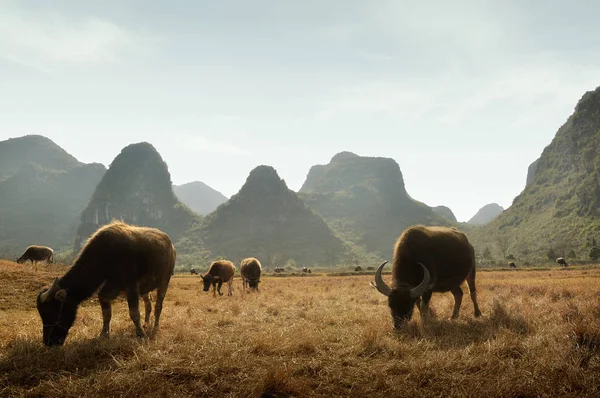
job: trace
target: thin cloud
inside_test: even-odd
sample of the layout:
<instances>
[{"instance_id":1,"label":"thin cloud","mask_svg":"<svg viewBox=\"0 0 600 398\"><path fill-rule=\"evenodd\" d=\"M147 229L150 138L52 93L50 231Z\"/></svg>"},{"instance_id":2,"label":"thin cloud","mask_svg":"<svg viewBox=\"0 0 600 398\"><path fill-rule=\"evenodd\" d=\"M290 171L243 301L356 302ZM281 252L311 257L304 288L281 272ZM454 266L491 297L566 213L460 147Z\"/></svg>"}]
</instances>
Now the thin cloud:
<instances>
[{"instance_id":1,"label":"thin cloud","mask_svg":"<svg viewBox=\"0 0 600 398\"><path fill-rule=\"evenodd\" d=\"M24 12L18 8L5 7L0 13L0 57L13 63L47 72L52 65L67 63L109 64L118 63L126 52L136 51L148 44L151 40L109 21L94 17L90 17L80 20L69 19L56 12L49 13L39 16Z\"/></svg>"}]
</instances>

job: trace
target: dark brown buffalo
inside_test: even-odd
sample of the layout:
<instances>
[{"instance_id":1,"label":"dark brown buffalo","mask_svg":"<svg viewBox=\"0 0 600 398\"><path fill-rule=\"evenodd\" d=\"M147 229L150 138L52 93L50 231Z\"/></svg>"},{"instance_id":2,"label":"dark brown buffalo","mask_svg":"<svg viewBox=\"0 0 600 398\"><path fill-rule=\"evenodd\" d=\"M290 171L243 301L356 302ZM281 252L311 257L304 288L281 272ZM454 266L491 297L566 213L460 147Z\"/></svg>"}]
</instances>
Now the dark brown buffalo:
<instances>
[{"instance_id":1,"label":"dark brown buffalo","mask_svg":"<svg viewBox=\"0 0 600 398\"><path fill-rule=\"evenodd\" d=\"M129 314L135 326L137 336L144 338L145 334L140 323L139 296L143 296L145 307L145 324L149 323L151 310L149 292L156 289L155 318L153 334L158 331L159 321L163 303L175 263L176 251L169 236L158 229L128 225L117 220L102 227L93 234L82 248L69 271L60 278L56 278L50 288L44 290L37 296L37 308L43 323L43 340L45 345L62 345L74 321L79 304L94 294L99 288L98 297L102 309L103 321L102 336L108 337L111 317L111 303L121 292L125 292L129 308Z\"/></svg>"},{"instance_id":2,"label":"dark brown buffalo","mask_svg":"<svg viewBox=\"0 0 600 398\"><path fill-rule=\"evenodd\" d=\"M356 272L361 272L363 271L362 267L358 266L356 266L354 270Z\"/></svg>"},{"instance_id":3,"label":"dark brown buffalo","mask_svg":"<svg viewBox=\"0 0 600 398\"><path fill-rule=\"evenodd\" d=\"M260 279L262 268L261 264L259 260L255 258L247 258L241 261L240 268L240 273L242 280L244 291L249 285L249 289L258 290L258 284L260 283Z\"/></svg>"},{"instance_id":4,"label":"dark brown buffalo","mask_svg":"<svg viewBox=\"0 0 600 398\"><path fill-rule=\"evenodd\" d=\"M466 278L474 308L475 317L482 315L478 305L475 284L475 261L474 250L465 235L454 228L440 227L427 227L419 225L408 228L402 233L395 245L392 269L392 287L388 286L382 279L382 270L387 262L382 263L376 271L374 287L381 293L388 297L388 304L391 311L394 327L399 328L403 323L411 318L415 303L423 316L429 313L429 303L433 292L445 292L449 291L453 294L455 302L452 318L458 317L463 294L460 286Z\"/></svg>"},{"instance_id":5,"label":"dark brown buffalo","mask_svg":"<svg viewBox=\"0 0 600 398\"><path fill-rule=\"evenodd\" d=\"M284 268L280 267L275 267L274 271L275 273L279 273L284 272Z\"/></svg>"},{"instance_id":6,"label":"dark brown buffalo","mask_svg":"<svg viewBox=\"0 0 600 398\"><path fill-rule=\"evenodd\" d=\"M221 291L221 287L223 283L228 283L228 296L232 296L232 286L235 267L231 261L225 260L219 260L212 262L207 273L201 276L204 283L204 287L203 291L208 291L212 283L213 287L213 295L216 296L217 289L220 296L224 294Z\"/></svg>"},{"instance_id":7,"label":"dark brown buffalo","mask_svg":"<svg viewBox=\"0 0 600 398\"><path fill-rule=\"evenodd\" d=\"M193 275L198 275L198 272L194 269L196 268L190 268L190 274Z\"/></svg>"},{"instance_id":8,"label":"dark brown buffalo","mask_svg":"<svg viewBox=\"0 0 600 398\"><path fill-rule=\"evenodd\" d=\"M508 264L509 268L516 268L516 264L514 262L510 261Z\"/></svg>"},{"instance_id":9,"label":"dark brown buffalo","mask_svg":"<svg viewBox=\"0 0 600 398\"><path fill-rule=\"evenodd\" d=\"M30 260L32 264L39 261L46 261L49 263L53 263L53 249L45 246L32 245L27 247L25 251L16 261L18 263L23 263Z\"/></svg>"},{"instance_id":10,"label":"dark brown buffalo","mask_svg":"<svg viewBox=\"0 0 600 398\"><path fill-rule=\"evenodd\" d=\"M566 261L563 257L560 257L556 259L556 261L558 265L562 265L566 267L568 266L568 265Z\"/></svg>"}]
</instances>

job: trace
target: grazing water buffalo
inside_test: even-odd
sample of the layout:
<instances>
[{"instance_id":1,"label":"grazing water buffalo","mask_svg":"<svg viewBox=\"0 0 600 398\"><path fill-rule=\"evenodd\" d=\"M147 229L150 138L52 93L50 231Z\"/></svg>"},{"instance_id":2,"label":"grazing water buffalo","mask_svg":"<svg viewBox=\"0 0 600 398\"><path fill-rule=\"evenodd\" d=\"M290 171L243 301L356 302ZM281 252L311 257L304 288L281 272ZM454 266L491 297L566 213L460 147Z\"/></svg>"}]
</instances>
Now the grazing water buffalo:
<instances>
[{"instance_id":1,"label":"grazing water buffalo","mask_svg":"<svg viewBox=\"0 0 600 398\"><path fill-rule=\"evenodd\" d=\"M217 289L220 296L224 294L221 291L221 287L223 283L228 283L228 296L232 296L232 289L233 277L235 270L235 266L231 261L225 260L218 260L211 263L208 271L205 275L201 275L204 283L204 287L203 291L208 291L212 283L213 287L213 295L216 296Z\"/></svg>"},{"instance_id":2,"label":"grazing water buffalo","mask_svg":"<svg viewBox=\"0 0 600 398\"><path fill-rule=\"evenodd\" d=\"M560 257L556 259L557 264L562 265L566 267L568 266L567 262L566 261L563 257Z\"/></svg>"},{"instance_id":3,"label":"grazing water buffalo","mask_svg":"<svg viewBox=\"0 0 600 398\"><path fill-rule=\"evenodd\" d=\"M282 267L275 267L275 273L280 273L285 272L285 269Z\"/></svg>"},{"instance_id":4,"label":"grazing water buffalo","mask_svg":"<svg viewBox=\"0 0 600 398\"><path fill-rule=\"evenodd\" d=\"M409 228L402 233L395 245L392 269L392 287L388 286L382 279L382 270L387 261L382 263L376 271L374 288L387 297L393 320L394 327L399 328L403 323L411 318L415 304L419 309L422 315L429 313L429 303L433 292L445 292L449 291L454 295L455 303L452 318L458 317L463 294L460 285L466 278L474 308L475 317L482 315L478 305L475 284L475 261L474 250L465 235L454 228L440 227L427 227L419 225Z\"/></svg>"},{"instance_id":5,"label":"grazing water buffalo","mask_svg":"<svg viewBox=\"0 0 600 398\"><path fill-rule=\"evenodd\" d=\"M125 292L129 308L129 314L134 324L138 338L146 336L140 324L139 296L143 296L145 307L145 323L149 322L151 310L149 292L156 289L155 318L153 334L158 331L159 321L163 303L175 263L176 251L169 236L158 229L128 225L118 220L102 227L93 234L82 248L70 269L60 278L56 278L50 287L40 292L37 298L37 308L43 323L43 341L45 345L62 345L75 319L79 304L94 294L99 288L98 297L102 309L103 321L102 336L108 337L111 317L111 303L121 292Z\"/></svg>"},{"instance_id":6,"label":"grazing water buffalo","mask_svg":"<svg viewBox=\"0 0 600 398\"><path fill-rule=\"evenodd\" d=\"M514 262L510 261L508 264L509 268L516 268L516 264Z\"/></svg>"},{"instance_id":7,"label":"grazing water buffalo","mask_svg":"<svg viewBox=\"0 0 600 398\"><path fill-rule=\"evenodd\" d=\"M193 275L198 275L198 273L193 267L191 268L190 269L190 274Z\"/></svg>"},{"instance_id":8,"label":"grazing water buffalo","mask_svg":"<svg viewBox=\"0 0 600 398\"><path fill-rule=\"evenodd\" d=\"M46 261L49 263L53 263L53 249L45 246L31 245L25 251L16 261L18 263L23 263L29 260L33 263L39 261Z\"/></svg>"},{"instance_id":9,"label":"grazing water buffalo","mask_svg":"<svg viewBox=\"0 0 600 398\"><path fill-rule=\"evenodd\" d=\"M258 285L260 282L261 271L262 269L261 264L259 260L255 258L247 258L241 261L240 268L240 273L242 278L243 288L244 290L248 285L251 289L258 290Z\"/></svg>"},{"instance_id":10,"label":"grazing water buffalo","mask_svg":"<svg viewBox=\"0 0 600 398\"><path fill-rule=\"evenodd\" d=\"M356 266L354 270L356 272L361 272L363 271L362 267L358 266Z\"/></svg>"}]
</instances>

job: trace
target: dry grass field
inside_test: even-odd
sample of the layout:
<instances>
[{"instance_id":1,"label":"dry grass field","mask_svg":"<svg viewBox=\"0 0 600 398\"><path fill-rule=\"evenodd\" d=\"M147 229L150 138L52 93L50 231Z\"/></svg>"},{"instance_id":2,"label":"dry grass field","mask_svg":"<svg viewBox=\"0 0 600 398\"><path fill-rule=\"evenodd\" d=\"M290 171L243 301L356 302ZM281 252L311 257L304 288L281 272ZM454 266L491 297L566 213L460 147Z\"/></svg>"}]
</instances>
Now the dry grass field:
<instances>
[{"instance_id":1,"label":"dry grass field","mask_svg":"<svg viewBox=\"0 0 600 398\"><path fill-rule=\"evenodd\" d=\"M39 289L64 272L60 267L36 271L30 266L0 261L0 397L32 397L213 396L319 396L383 397L458 396L487 397L600 396L600 268L499 271L479 271L478 288L483 317L475 320L470 298L465 294L459 320L449 321L453 302L451 294L434 294L431 302L436 318L421 320L418 312L402 331L393 331L385 297L369 286L372 275L345 276L263 277L260 293L241 294L241 279L236 275L234 297L216 296L202 291L199 276L175 275L170 282L158 336L150 340L137 339L123 298L113 305L112 338L97 339L101 326L101 312L96 299L85 302L63 348L46 349L41 343L41 323L34 304Z\"/></svg>"}]
</instances>

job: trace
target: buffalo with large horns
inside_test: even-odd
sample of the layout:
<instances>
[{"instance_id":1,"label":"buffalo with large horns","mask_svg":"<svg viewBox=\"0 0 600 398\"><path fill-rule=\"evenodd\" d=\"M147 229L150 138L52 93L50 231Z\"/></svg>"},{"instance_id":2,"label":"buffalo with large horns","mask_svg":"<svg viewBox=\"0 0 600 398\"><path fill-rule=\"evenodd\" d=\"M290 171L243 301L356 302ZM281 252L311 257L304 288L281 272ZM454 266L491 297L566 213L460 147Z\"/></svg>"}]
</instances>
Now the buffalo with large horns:
<instances>
[{"instance_id":1,"label":"buffalo with large horns","mask_svg":"<svg viewBox=\"0 0 600 398\"><path fill-rule=\"evenodd\" d=\"M462 282L466 279L474 307L474 312L476 317L482 316L478 305L475 284L475 261L474 250L465 235L454 228L442 227L427 227L418 225L409 228L402 233L395 245L392 269L392 286L388 286L382 279L382 271L387 261L381 264L376 271L374 287L381 293L388 297L388 302L393 320L394 327L398 328L406 321L411 319L415 303L422 315L429 313L429 303L433 292L445 292L449 291L453 294L455 302L452 318L458 317L463 294L461 287Z\"/></svg>"},{"instance_id":2,"label":"buffalo with large horns","mask_svg":"<svg viewBox=\"0 0 600 398\"><path fill-rule=\"evenodd\" d=\"M43 344L50 346L63 344L74 321L79 304L90 297L99 289L98 298L102 309L103 325L101 335L108 337L111 317L111 303L121 292L125 292L129 308L129 314L139 337L144 337L145 333L140 324L139 299L141 294L145 305L145 324L150 321L151 303L148 293L156 288L155 319L153 333L157 331L163 303L175 264L176 252L169 235L155 228L131 226L119 221L115 221L98 229L88 240L76 258L72 267L60 278L56 278L51 286L38 294L37 301L37 308L43 323Z\"/></svg>"}]
</instances>

